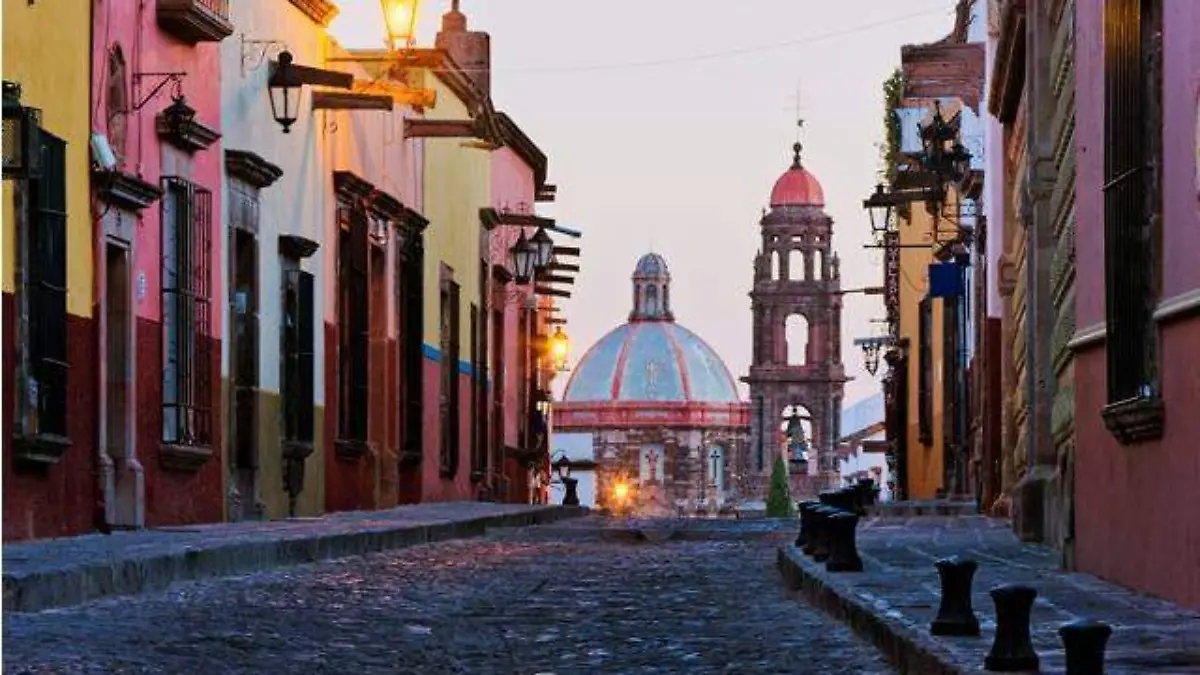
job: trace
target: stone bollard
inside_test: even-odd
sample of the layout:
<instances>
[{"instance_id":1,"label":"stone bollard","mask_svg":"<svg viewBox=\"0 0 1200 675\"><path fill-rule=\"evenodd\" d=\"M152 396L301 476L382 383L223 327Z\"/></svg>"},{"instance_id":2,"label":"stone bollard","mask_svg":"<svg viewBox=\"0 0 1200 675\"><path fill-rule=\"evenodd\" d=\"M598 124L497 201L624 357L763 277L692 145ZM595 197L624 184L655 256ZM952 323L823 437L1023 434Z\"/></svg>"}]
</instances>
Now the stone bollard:
<instances>
[{"instance_id":1,"label":"stone bollard","mask_svg":"<svg viewBox=\"0 0 1200 675\"><path fill-rule=\"evenodd\" d=\"M934 562L941 581L941 598L937 615L931 626L931 634L942 636L980 636L980 628L978 620L973 611L971 593L972 581L978 564L973 560L953 556Z\"/></svg>"},{"instance_id":2,"label":"stone bollard","mask_svg":"<svg viewBox=\"0 0 1200 675\"><path fill-rule=\"evenodd\" d=\"M1103 675L1105 652L1107 642L1112 632L1112 628L1103 622L1087 619L1083 619L1060 626L1059 633L1063 642L1066 659L1066 675Z\"/></svg>"},{"instance_id":3,"label":"stone bollard","mask_svg":"<svg viewBox=\"0 0 1200 675\"><path fill-rule=\"evenodd\" d=\"M812 508L819 505L819 502L813 501L803 501L798 504L798 508L800 516L800 529L794 545L798 548L807 549L812 529Z\"/></svg>"},{"instance_id":4,"label":"stone bollard","mask_svg":"<svg viewBox=\"0 0 1200 675\"><path fill-rule=\"evenodd\" d=\"M1039 659L1032 645L1030 629L1031 609L1038 592L1033 588L1015 584L994 587L990 592L996 607L996 631L994 643L984 662L985 670L1003 672L1038 670Z\"/></svg>"},{"instance_id":5,"label":"stone bollard","mask_svg":"<svg viewBox=\"0 0 1200 675\"><path fill-rule=\"evenodd\" d=\"M817 562L823 562L828 559L830 552L829 546L830 540L830 518L840 511L829 506L822 505L813 509L813 549L812 558Z\"/></svg>"},{"instance_id":6,"label":"stone bollard","mask_svg":"<svg viewBox=\"0 0 1200 675\"><path fill-rule=\"evenodd\" d=\"M876 505L878 499L879 491L875 484L874 480L870 478L859 479L856 487L859 489L862 496L862 503L864 507L868 507Z\"/></svg>"},{"instance_id":7,"label":"stone bollard","mask_svg":"<svg viewBox=\"0 0 1200 675\"><path fill-rule=\"evenodd\" d=\"M829 556L826 561L826 570L830 572L859 572L863 570L863 564L856 547L856 528L859 518L857 514L846 512L841 512L830 515L827 520L826 531L828 535Z\"/></svg>"},{"instance_id":8,"label":"stone bollard","mask_svg":"<svg viewBox=\"0 0 1200 675\"><path fill-rule=\"evenodd\" d=\"M565 489L565 493L562 504L565 506L579 506L580 502L577 491L578 479L568 477L563 479Z\"/></svg>"}]
</instances>

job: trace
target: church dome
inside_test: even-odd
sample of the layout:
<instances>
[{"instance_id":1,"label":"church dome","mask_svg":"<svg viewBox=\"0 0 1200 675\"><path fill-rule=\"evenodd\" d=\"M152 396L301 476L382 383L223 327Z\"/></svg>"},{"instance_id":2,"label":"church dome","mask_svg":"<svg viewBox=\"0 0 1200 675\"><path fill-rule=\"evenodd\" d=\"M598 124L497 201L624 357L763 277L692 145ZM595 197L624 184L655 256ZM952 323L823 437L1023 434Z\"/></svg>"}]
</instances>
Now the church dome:
<instances>
[{"instance_id":1,"label":"church dome","mask_svg":"<svg viewBox=\"0 0 1200 675\"><path fill-rule=\"evenodd\" d=\"M693 332L671 321L641 321L623 324L612 330L587 351L576 366L563 395L564 402L676 402L735 403L739 400L735 383L728 369L711 347Z\"/></svg>"},{"instance_id":2,"label":"church dome","mask_svg":"<svg viewBox=\"0 0 1200 675\"><path fill-rule=\"evenodd\" d=\"M806 206L825 207L823 190L817 178L801 165L800 158L800 151L801 147L798 142L794 147L795 157L792 165L776 182L771 192L770 203L771 208L787 206Z\"/></svg>"},{"instance_id":3,"label":"church dome","mask_svg":"<svg viewBox=\"0 0 1200 675\"><path fill-rule=\"evenodd\" d=\"M628 322L617 327L604 336L583 355L566 386L563 402L608 402L737 403L738 395L736 385L727 367L710 346L694 333L675 322L670 307L670 278L665 258L652 252L639 259L632 276L634 303Z\"/></svg>"}]
</instances>

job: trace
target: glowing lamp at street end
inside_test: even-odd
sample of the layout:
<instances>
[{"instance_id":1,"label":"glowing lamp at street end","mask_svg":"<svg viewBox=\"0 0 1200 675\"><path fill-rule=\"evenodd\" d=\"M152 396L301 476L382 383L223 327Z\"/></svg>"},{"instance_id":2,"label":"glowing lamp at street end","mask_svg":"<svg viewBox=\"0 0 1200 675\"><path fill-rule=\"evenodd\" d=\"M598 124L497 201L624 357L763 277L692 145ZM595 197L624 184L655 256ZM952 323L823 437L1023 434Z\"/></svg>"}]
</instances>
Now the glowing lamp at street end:
<instances>
[{"instance_id":1,"label":"glowing lamp at street end","mask_svg":"<svg viewBox=\"0 0 1200 675\"><path fill-rule=\"evenodd\" d=\"M388 35L388 49L393 50L407 49L413 45L415 38L415 31L418 15L420 0L381 0L381 3Z\"/></svg>"},{"instance_id":2,"label":"glowing lamp at street end","mask_svg":"<svg viewBox=\"0 0 1200 675\"><path fill-rule=\"evenodd\" d=\"M551 360L555 369L560 372L564 372L568 369L567 364L569 352L569 339L559 326L554 334L550 339L550 354Z\"/></svg>"},{"instance_id":3,"label":"glowing lamp at street end","mask_svg":"<svg viewBox=\"0 0 1200 675\"><path fill-rule=\"evenodd\" d=\"M614 499L619 503L625 502L629 495L629 484L623 481L615 483L613 490Z\"/></svg>"}]
</instances>

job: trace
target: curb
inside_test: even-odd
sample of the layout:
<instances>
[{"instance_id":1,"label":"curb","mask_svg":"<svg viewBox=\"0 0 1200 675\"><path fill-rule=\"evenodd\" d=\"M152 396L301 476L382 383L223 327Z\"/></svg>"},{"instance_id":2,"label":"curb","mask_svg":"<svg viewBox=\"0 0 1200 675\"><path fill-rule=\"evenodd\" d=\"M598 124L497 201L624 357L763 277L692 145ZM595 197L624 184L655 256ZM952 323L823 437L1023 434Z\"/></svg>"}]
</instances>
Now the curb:
<instances>
[{"instance_id":1,"label":"curb","mask_svg":"<svg viewBox=\"0 0 1200 675\"><path fill-rule=\"evenodd\" d=\"M423 544L478 537L495 527L528 527L586 515L586 508L549 506L517 512L426 524L400 523L393 525L375 525L363 529L219 544L209 547L186 545L148 555L118 559L101 564L88 564L21 575L3 574L3 612L33 612L76 605L97 599L163 590L177 582L246 574L271 570L276 568L400 549Z\"/></svg>"},{"instance_id":2,"label":"curb","mask_svg":"<svg viewBox=\"0 0 1200 675\"><path fill-rule=\"evenodd\" d=\"M809 560L792 546L782 546L778 549L777 564L786 583L811 604L847 625L881 651L886 659L902 673L917 673L921 675L962 675L983 672L977 668L964 668L956 662L954 656L942 648L929 637L909 626L881 615L865 600L835 581L825 579L818 570L819 564Z\"/></svg>"}]
</instances>

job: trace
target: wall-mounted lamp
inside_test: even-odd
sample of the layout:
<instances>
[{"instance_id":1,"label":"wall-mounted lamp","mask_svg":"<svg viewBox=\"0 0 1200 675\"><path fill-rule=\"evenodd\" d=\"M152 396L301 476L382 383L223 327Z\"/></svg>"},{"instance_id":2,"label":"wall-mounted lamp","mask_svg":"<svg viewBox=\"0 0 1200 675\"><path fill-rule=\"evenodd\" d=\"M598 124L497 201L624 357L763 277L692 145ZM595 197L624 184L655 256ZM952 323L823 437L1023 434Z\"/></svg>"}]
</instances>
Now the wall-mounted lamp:
<instances>
[{"instance_id":1,"label":"wall-mounted lamp","mask_svg":"<svg viewBox=\"0 0 1200 675\"><path fill-rule=\"evenodd\" d=\"M518 239L510 250L510 255L515 281L519 284L526 284L532 279L537 260L537 252L534 246L522 231Z\"/></svg>"},{"instance_id":2,"label":"wall-mounted lamp","mask_svg":"<svg viewBox=\"0 0 1200 675\"><path fill-rule=\"evenodd\" d=\"M3 81L3 179L37 178L41 172L40 123L40 110L21 105L21 85L15 82Z\"/></svg>"},{"instance_id":3,"label":"wall-mounted lamp","mask_svg":"<svg viewBox=\"0 0 1200 675\"><path fill-rule=\"evenodd\" d=\"M297 121L299 108L300 90L303 83L293 64L293 55L285 50L280 53L277 64L273 68L268 81L268 90L273 117L282 127L284 133L290 133L290 126Z\"/></svg>"},{"instance_id":4,"label":"wall-mounted lamp","mask_svg":"<svg viewBox=\"0 0 1200 675\"><path fill-rule=\"evenodd\" d=\"M387 45L389 50L400 50L412 47L415 40L415 31L418 15L420 0L381 0L387 33Z\"/></svg>"}]
</instances>

